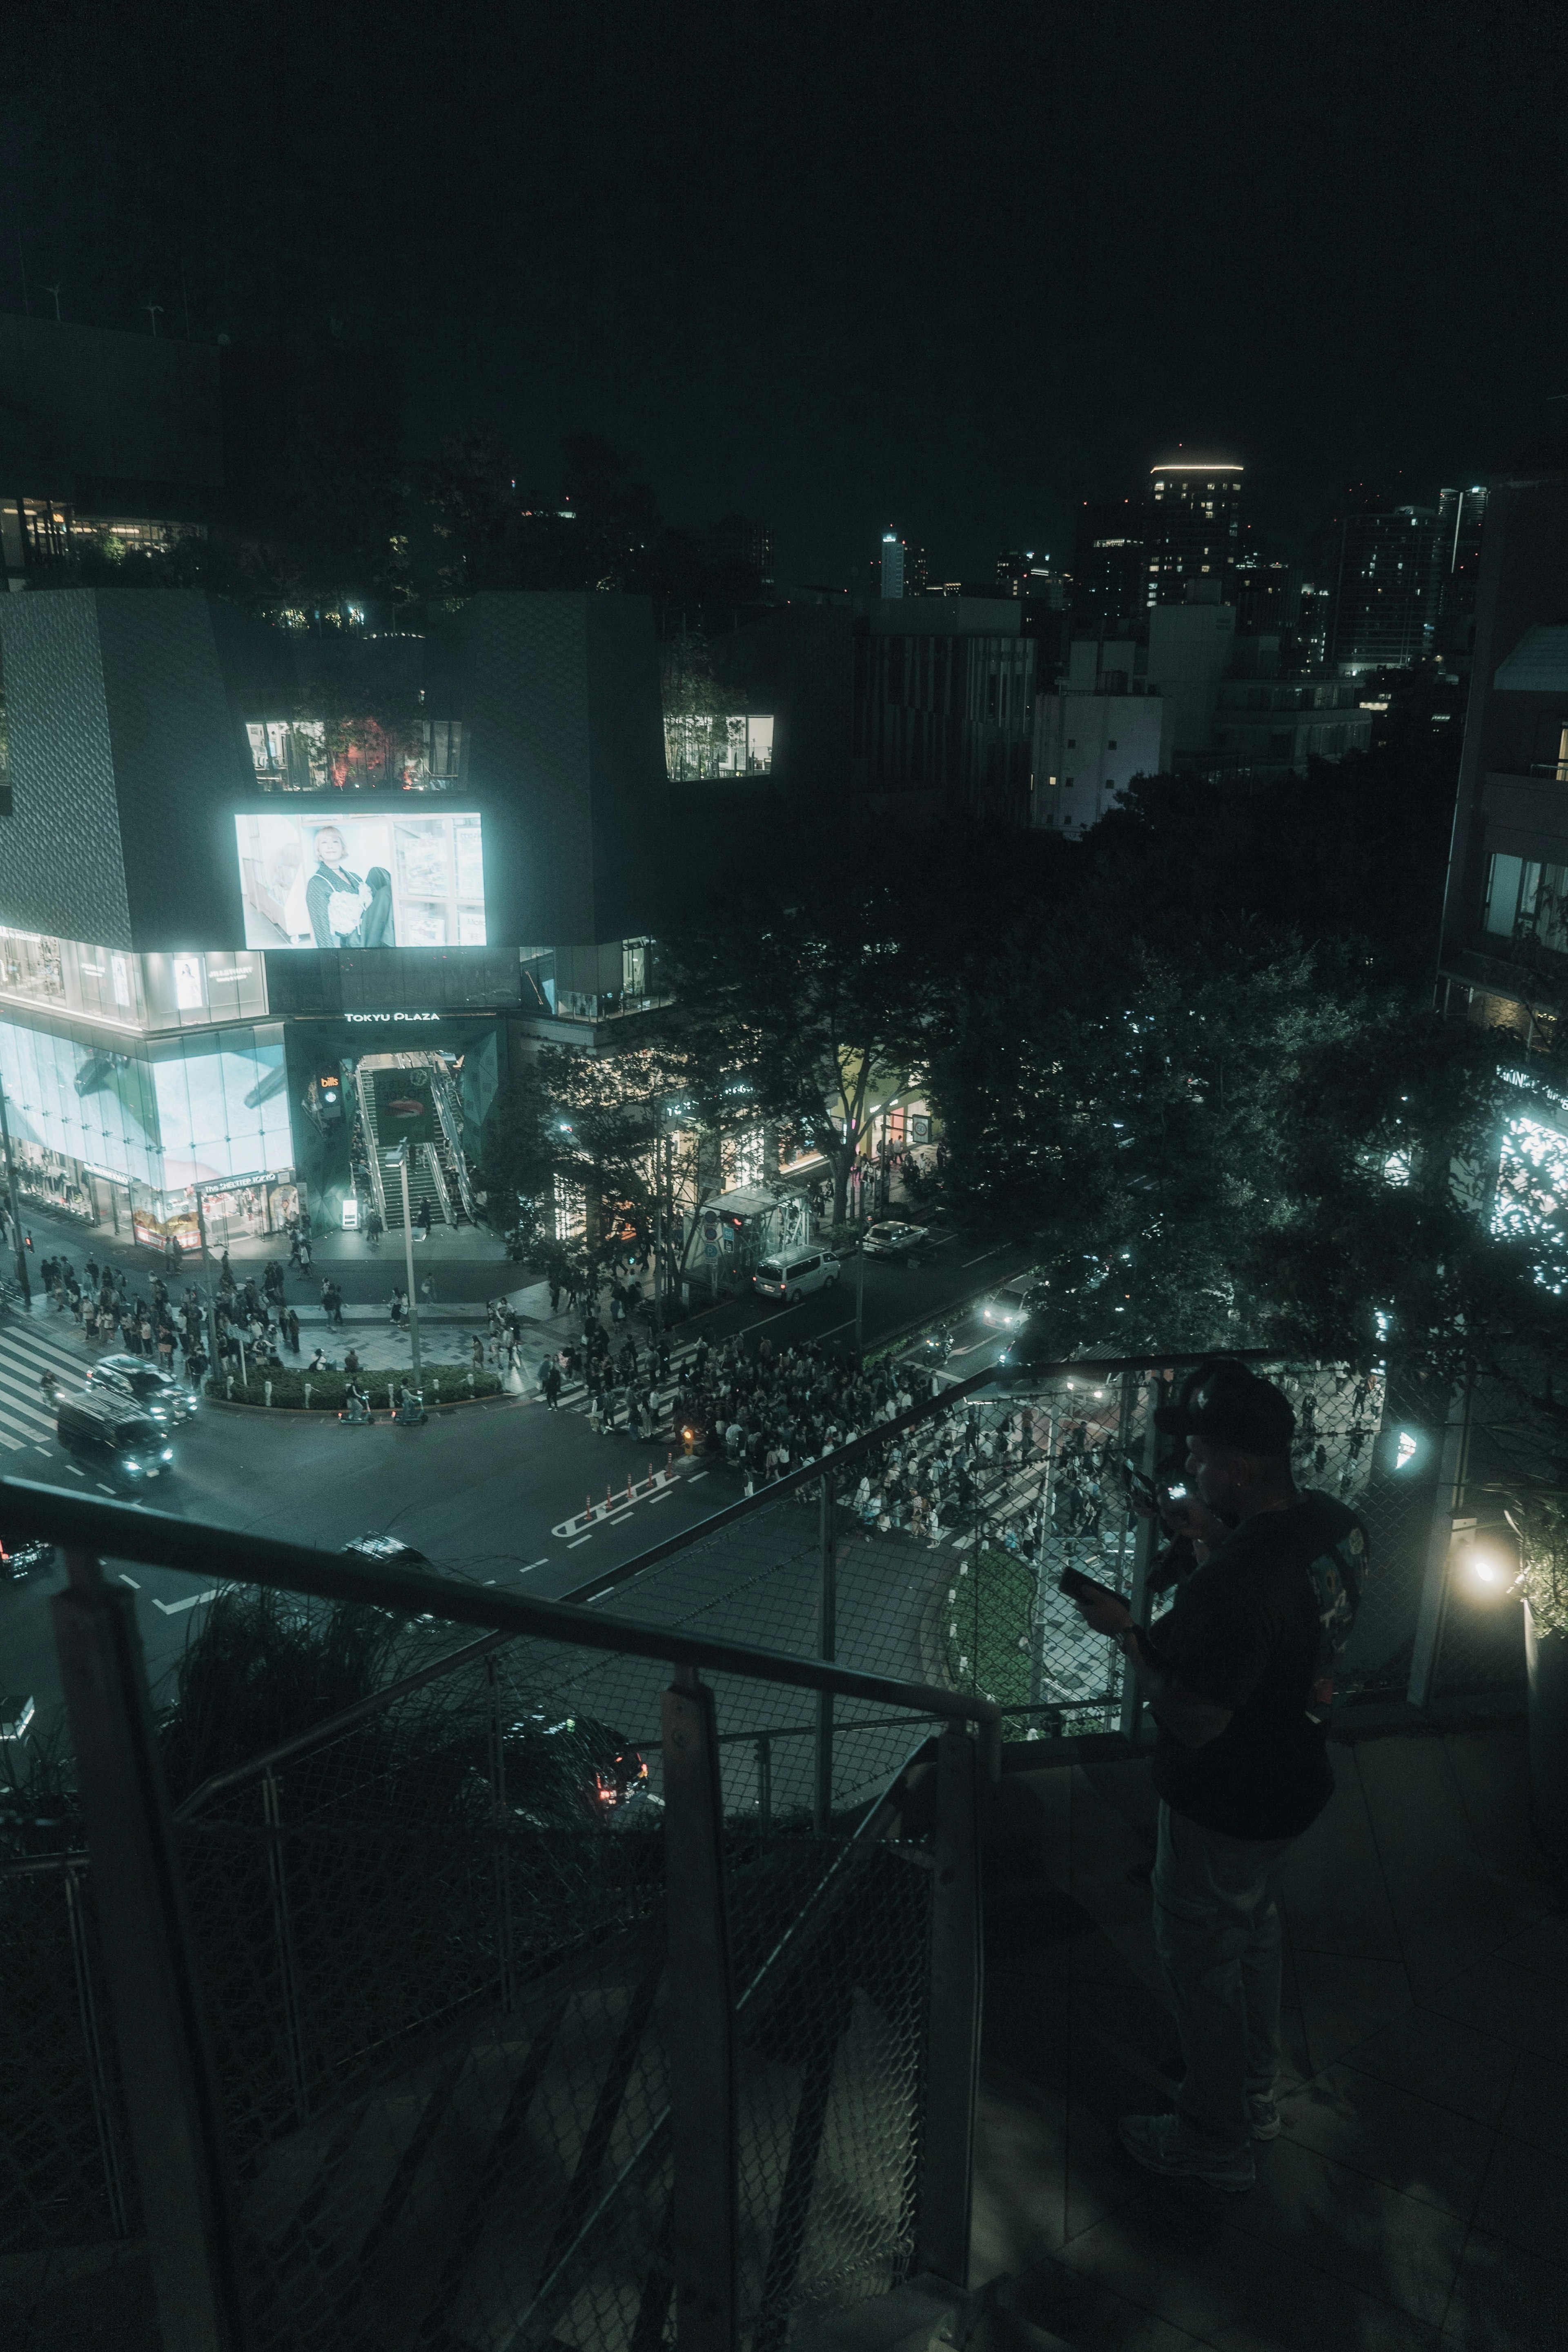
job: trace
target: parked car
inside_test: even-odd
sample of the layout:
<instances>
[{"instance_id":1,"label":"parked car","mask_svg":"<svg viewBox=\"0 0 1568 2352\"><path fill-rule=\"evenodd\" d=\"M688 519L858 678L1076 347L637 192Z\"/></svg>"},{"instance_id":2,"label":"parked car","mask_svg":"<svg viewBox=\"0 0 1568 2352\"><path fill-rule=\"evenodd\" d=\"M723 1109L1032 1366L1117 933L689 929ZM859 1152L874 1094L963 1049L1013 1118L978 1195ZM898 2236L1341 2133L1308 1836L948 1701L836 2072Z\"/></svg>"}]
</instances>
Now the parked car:
<instances>
[{"instance_id":1,"label":"parked car","mask_svg":"<svg viewBox=\"0 0 1568 2352\"><path fill-rule=\"evenodd\" d=\"M66 1449L84 1453L113 1475L135 1486L172 1470L175 1455L166 1423L155 1420L138 1404L104 1386L89 1386L58 1399L57 1433Z\"/></svg>"},{"instance_id":2,"label":"parked car","mask_svg":"<svg viewBox=\"0 0 1568 2352\"><path fill-rule=\"evenodd\" d=\"M195 1394L144 1357L121 1353L99 1359L89 1372L88 1387L106 1389L136 1403L153 1417L174 1428L195 1413L197 1400Z\"/></svg>"},{"instance_id":3,"label":"parked car","mask_svg":"<svg viewBox=\"0 0 1568 2352\"><path fill-rule=\"evenodd\" d=\"M21 1581L37 1573L47 1571L53 1561L55 1547L44 1541L30 1541L8 1548L0 1541L0 1580Z\"/></svg>"},{"instance_id":4,"label":"parked car","mask_svg":"<svg viewBox=\"0 0 1568 2352\"><path fill-rule=\"evenodd\" d=\"M888 1257L910 1263L929 1239L929 1228L892 1219L869 1225L863 1238L862 1247L867 1255Z\"/></svg>"},{"instance_id":5,"label":"parked car","mask_svg":"<svg viewBox=\"0 0 1568 2352\"><path fill-rule=\"evenodd\" d=\"M823 1244L814 1244L796 1245L775 1253L755 1269L752 1278L753 1289L761 1296L773 1297L787 1304L803 1296L839 1281L840 1264Z\"/></svg>"}]
</instances>

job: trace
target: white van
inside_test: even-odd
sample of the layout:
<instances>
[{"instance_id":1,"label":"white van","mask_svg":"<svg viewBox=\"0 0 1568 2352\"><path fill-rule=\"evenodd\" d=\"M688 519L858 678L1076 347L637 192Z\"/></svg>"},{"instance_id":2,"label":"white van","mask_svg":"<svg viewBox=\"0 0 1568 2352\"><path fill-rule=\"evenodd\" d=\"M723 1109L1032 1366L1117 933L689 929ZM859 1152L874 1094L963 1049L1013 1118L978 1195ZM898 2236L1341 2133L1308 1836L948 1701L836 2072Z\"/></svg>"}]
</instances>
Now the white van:
<instances>
[{"instance_id":1,"label":"white van","mask_svg":"<svg viewBox=\"0 0 1568 2352\"><path fill-rule=\"evenodd\" d=\"M755 1270L752 1277L753 1289L761 1295L788 1302L839 1281L840 1262L820 1244L798 1244L773 1255Z\"/></svg>"}]
</instances>

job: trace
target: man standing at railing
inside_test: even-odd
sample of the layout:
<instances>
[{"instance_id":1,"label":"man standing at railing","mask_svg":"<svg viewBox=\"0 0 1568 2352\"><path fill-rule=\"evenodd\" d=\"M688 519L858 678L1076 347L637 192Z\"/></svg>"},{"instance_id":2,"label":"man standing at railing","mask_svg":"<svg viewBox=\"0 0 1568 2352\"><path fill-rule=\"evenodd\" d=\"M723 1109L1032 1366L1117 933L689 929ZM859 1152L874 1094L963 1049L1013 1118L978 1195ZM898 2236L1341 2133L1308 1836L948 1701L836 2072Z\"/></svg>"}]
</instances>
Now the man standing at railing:
<instances>
[{"instance_id":1,"label":"man standing at railing","mask_svg":"<svg viewBox=\"0 0 1568 2352\"><path fill-rule=\"evenodd\" d=\"M1277 2137L1281 1960L1277 1887L1294 1843L1325 1808L1333 1790L1322 1725L1310 1712L1322 1633L1311 1570L1320 1531L1291 1479L1292 1406L1280 1390L1233 1360L1212 1358L1187 1381L1180 1402L1157 1411L1157 1426L1187 1441L1187 1482L1230 1531L1184 1582L1156 1638L1133 1626L1125 1603L1109 1593L1078 1601L1089 1623L1115 1638L1149 1697L1159 1732L1152 1773L1161 1801L1153 1885L1155 1941L1180 2032L1185 2070L1173 2115L1123 2116L1122 2145L1148 2168L1243 2191L1256 2179L1252 2141Z\"/></svg>"}]
</instances>

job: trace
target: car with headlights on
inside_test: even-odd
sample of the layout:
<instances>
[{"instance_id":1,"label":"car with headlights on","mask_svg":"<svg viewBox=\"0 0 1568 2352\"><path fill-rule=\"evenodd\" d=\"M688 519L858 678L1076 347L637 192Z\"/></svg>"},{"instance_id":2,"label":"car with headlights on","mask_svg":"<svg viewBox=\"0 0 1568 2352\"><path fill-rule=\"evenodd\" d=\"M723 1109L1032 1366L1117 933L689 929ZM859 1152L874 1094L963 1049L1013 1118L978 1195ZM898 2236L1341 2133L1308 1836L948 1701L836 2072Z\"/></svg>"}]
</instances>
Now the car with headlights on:
<instances>
[{"instance_id":1,"label":"car with headlights on","mask_svg":"<svg viewBox=\"0 0 1568 2352\"><path fill-rule=\"evenodd\" d=\"M106 1388L89 1386L79 1391L62 1394L58 1398L57 1433L66 1450L81 1453L123 1484L137 1487L173 1470L175 1456L167 1424L156 1420L135 1402Z\"/></svg>"},{"instance_id":2,"label":"car with headlights on","mask_svg":"<svg viewBox=\"0 0 1568 2352\"><path fill-rule=\"evenodd\" d=\"M1034 1273L1026 1273L1006 1283L984 1302L981 1311L983 1322L1001 1335L1010 1335L1020 1331L1042 1313L1048 1300L1048 1286Z\"/></svg>"}]
</instances>

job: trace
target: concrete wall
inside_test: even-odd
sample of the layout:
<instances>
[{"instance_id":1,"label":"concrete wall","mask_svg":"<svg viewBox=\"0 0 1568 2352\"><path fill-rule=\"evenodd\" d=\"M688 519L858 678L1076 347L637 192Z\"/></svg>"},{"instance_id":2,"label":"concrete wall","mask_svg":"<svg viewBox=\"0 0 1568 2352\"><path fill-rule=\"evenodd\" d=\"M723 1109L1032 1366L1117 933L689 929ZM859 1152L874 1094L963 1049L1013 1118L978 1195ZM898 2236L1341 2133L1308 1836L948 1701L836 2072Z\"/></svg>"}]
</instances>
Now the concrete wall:
<instances>
[{"instance_id":1,"label":"concrete wall","mask_svg":"<svg viewBox=\"0 0 1568 2352\"><path fill-rule=\"evenodd\" d=\"M1080 834L1107 812L1134 775L1161 773L1168 764L1169 706L1158 696L1068 691L1040 695L1037 699L1031 821L1037 827Z\"/></svg>"}]
</instances>

